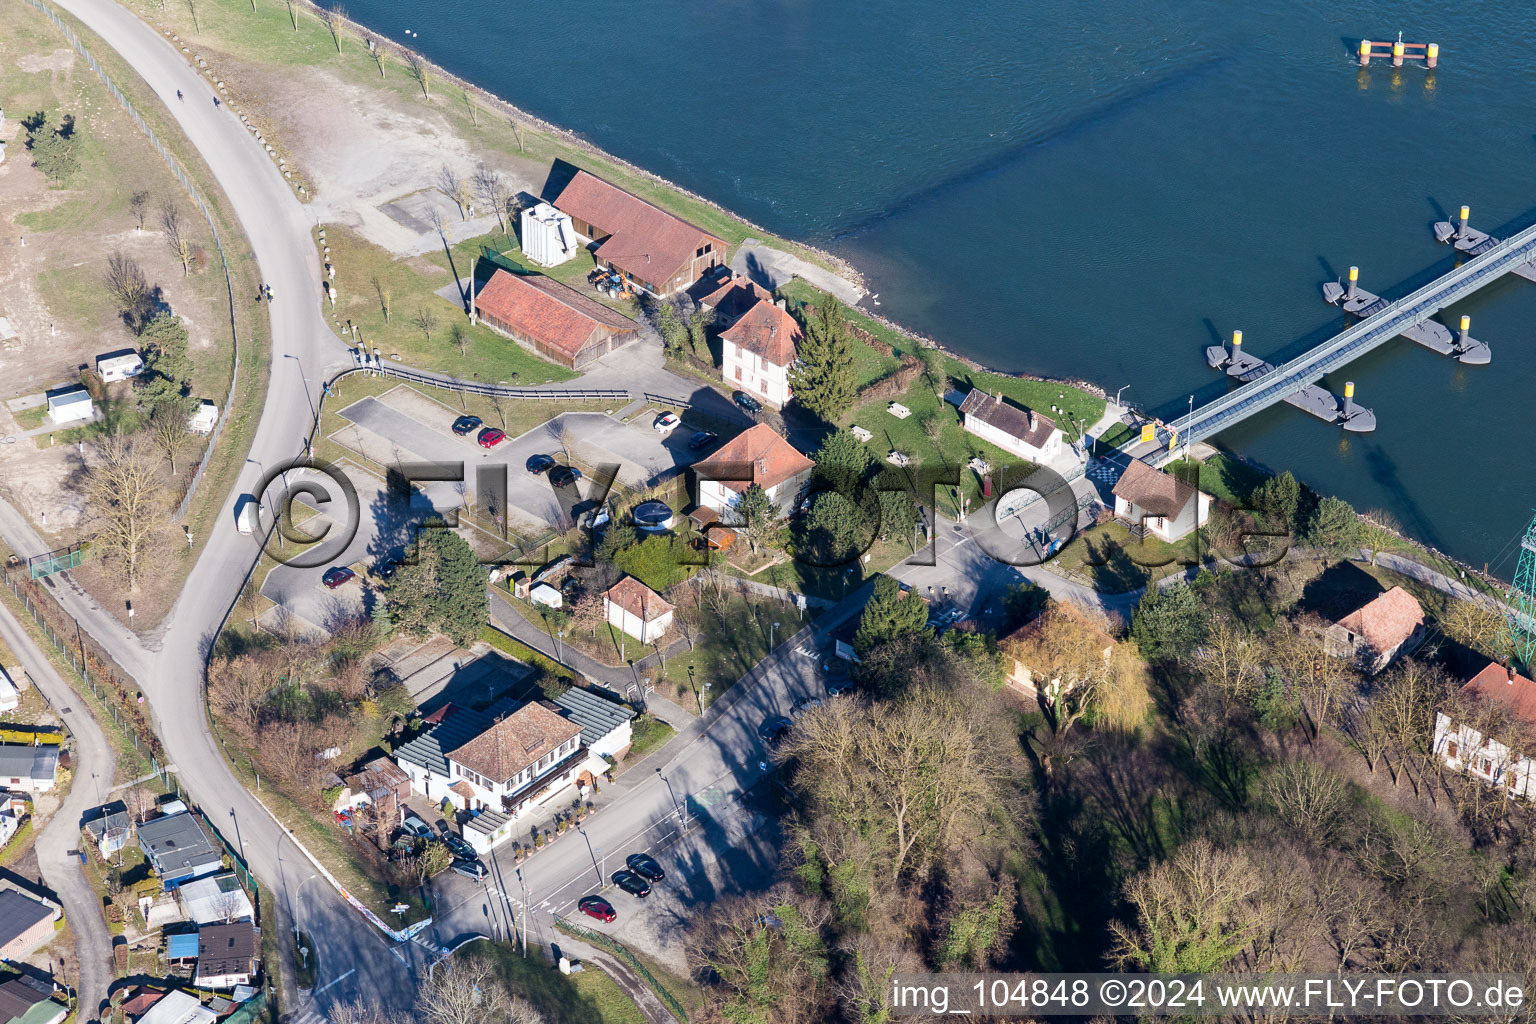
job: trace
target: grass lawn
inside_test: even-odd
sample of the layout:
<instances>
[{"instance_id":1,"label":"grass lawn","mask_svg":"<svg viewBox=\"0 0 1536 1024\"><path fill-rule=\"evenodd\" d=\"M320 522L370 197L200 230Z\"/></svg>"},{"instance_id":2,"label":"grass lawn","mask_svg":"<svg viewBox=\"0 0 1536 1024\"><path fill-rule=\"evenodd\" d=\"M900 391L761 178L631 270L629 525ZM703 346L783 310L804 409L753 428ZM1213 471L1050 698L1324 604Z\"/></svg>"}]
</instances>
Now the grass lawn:
<instances>
[{"instance_id":1,"label":"grass lawn","mask_svg":"<svg viewBox=\"0 0 1536 1024\"><path fill-rule=\"evenodd\" d=\"M493 383L532 385L571 379L574 373L533 353L482 324L470 325L461 305L434 293L470 273L469 253L460 248L451 264L445 251L400 260L345 227L332 225L326 229L332 262L344 275L337 288L338 298L334 308L323 302L322 312L345 327L348 321L358 326L362 343L379 350L382 358L467 379ZM451 339L450 328L456 325L464 332L463 349ZM428 332L417 321L423 314L435 321Z\"/></svg>"},{"instance_id":2,"label":"grass lawn","mask_svg":"<svg viewBox=\"0 0 1536 1024\"><path fill-rule=\"evenodd\" d=\"M591 1024L645 1024L646 1017L615 981L600 969L591 965L577 975L564 975L551 965L540 947L531 944L526 959L512 943L477 942L466 947L459 955L464 958L488 961L512 993L528 1000L551 1021L587 1022Z\"/></svg>"},{"instance_id":3,"label":"grass lawn","mask_svg":"<svg viewBox=\"0 0 1536 1024\"><path fill-rule=\"evenodd\" d=\"M1149 535L1143 540L1133 539L1124 523L1114 522L1081 532L1046 565L1066 578L1088 583L1103 593L1124 593L1144 587L1153 581L1183 571L1200 550L1198 531L1171 545Z\"/></svg>"},{"instance_id":4,"label":"grass lawn","mask_svg":"<svg viewBox=\"0 0 1536 1024\"><path fill-rule=\"evenodd\" d=\"M672 726L655 718L647 713L643 713L632 720L632 743L629 751L625 756L625 762L638 761L671 738L675 731Z\"/></svg>"},{"instance_id":5,"label":"grass lawn","mask_svg":"<svg viewBox=\"0 0 1536 1024\"><path fill-rule=\"evenodd\" d=\"M716 609L707 598L700 607L695 606L690 592L677 609L676 616L686 617L696 630L694 650L684 650L668 657L656 680L657 688L690 712L697 712L730 687L770 651L770 639L780 645L804 625L795 608L778 599L757 595L726 594Z\"/></svg>"},{"instance_id":6,"label":"grass lawn","mask_svg":"<svg viewBox=\"0 0 1536 1024\"><path fill-rule=\"evenodd\" d=\"M1219 452L1203 462L1192 460L1177 460L1164 468L1184 480L1196 481L1200 490L1239 508L1247 506L1252 493L1266 478L1265 474L1233 456Z\"/></svg>"}]
</instances>

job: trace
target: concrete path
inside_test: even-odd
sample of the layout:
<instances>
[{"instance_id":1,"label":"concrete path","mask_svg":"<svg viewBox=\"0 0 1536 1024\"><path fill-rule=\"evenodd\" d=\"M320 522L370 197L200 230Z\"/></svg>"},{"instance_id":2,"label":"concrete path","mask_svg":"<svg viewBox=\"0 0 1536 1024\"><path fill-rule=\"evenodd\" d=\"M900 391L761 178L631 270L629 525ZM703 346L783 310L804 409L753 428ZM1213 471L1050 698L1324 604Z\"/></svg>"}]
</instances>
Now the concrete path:
<instances>
[{"instance_id":1,"label":"concrete path","mask_svg":"<svg viewBox=\"0 0 1536 1024\"><path fill-rule=\"evenodd\" d=\"M863 289L837 274L786 252L766 246L759 240L750 238L743 241L730 261L730 267L736 273L747 277L772 291L798 276L850 306L857 305L865 295Z\"/></svg>"},{"instance_id":2,"label":"concrete path","mask_svg":"<svg viewBox=\"0 0 1536 1024\"><path fill-rule=\"evenodd\" d=\"M554 943L559 955L582 961L587 969L599 969L608 974L644 1014L649 1024L674 1024L675 1019L645 981L625 962L604 950L560 932L555 932L559 937Z\"/></svg>"},{"instance_id":3,"label":"concrete path","mask_svg":"<svg viewBox=\"0 0 1536 1024\"><path fill-rule=\"evenodd\" d=\"M106 925L99 895L92 889L74 852L79 846L81 821L86 811L108 800L115 772L115 755L101 730L85 706L5 606L0 606L0 638L14 652L28 675L62 719L74 739L74 777L70 791L49 822L36 837L35 851L41 876L63 907L74 939L81 973L77 983L81 1021L94 1021L106 999L114 974L111 936Z\"/></svg>"}]
</instances>

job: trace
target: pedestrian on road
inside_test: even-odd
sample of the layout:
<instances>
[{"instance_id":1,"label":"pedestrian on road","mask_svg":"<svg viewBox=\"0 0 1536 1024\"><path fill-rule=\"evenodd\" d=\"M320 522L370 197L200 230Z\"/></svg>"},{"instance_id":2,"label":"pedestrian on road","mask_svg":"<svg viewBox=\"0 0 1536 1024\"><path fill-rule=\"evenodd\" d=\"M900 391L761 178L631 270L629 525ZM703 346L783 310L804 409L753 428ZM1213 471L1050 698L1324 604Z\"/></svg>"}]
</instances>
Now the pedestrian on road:
<instances>
[{"instance_id":1,"label":"pedestrian on road","mask_svg":"<svg viewBox=\"0 0 1536 1024\"><path fill-rule=\"evenodd\" d=\"M213 103L216 108L220 106L220 102L219 98L216 94L213 98Z\"/></svg>"},{"instance_id":2,"label":"pedestrian on road","mask_svg":"<svg viewBox=\"0 0 1536 1024\"><path fill-rule=\"evenodd\" d=\"M178 89L176 92L176 94L178 101L183 101L184 97L182 91Z\"/></svg>"}]
</instances>

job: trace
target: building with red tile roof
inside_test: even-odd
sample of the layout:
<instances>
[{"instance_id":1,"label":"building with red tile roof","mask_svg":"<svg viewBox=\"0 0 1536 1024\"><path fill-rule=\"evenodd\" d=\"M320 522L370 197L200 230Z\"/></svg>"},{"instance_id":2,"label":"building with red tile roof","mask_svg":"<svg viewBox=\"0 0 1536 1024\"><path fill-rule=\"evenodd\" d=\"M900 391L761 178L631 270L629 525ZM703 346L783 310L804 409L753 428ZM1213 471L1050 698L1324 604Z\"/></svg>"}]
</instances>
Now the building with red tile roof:
<instances>
[{"instance_id":1,"label":"building with red tile roof","mask_svg":"<svg viewBox=\"0 0 1536 1024\"><path fill-rule=\"evenodd\" d=\"M1208 520L1211 497L1171 474L1137 460L1131 460L1112 489L1115 500L1115 515L1169 543L1182 539Z\"/></svg>"},{"instance_id":2,"label":"building with red tile roof","mask_svg":"<svg viewBox=\"0 0 1536 1024\"><path fill-rule=\"evenodd\" d=\"M697 297L696 301L701 308L715 311L714 327L718 330L726 330L758 303L764 301L773 302L772 293L747 277L733 275L728 271L714 279L718 284Z\"/></svg>"},{"instance_id":3,"label":"building with red tile roof","mask_svg":"<svg viewBox=\"0 0 1536 1024\"><path fill-rule=\"evenodd\" d=\"M666 633L673 621L675 607L654 590L635 578L626 575L604 593L604 611L608 622L616 628L644 643L651 643Z\"/></svg>"},{"instance_id":4,"label":"building with red tile roof","mask_svg":"<svg viewBox=\"0 0 1536 1024\"><path fill-rule=\"evenodd\" d=\"M477 318L551 360L572 369L580 369L596 359L636 339L640 325L619 312L551 278L540 275L520 275L498 268L473 300Z\"/></svg>"},{"instance_id":5,"label":"building with red tile roof","mask_svg":"<svg viewBox=\"0 0 1536 1024\"><path fill-rule=\"evenodd\" d=\"M715 266L726 263L727 245L724 240L582 169L564 188L553 205L570 216L577 234L597 244L594 255L599 263L625 275L630 281L652 294L665 297L686 289Z\"/></svg>"},{"instance_id":6,"label":"building with red tile roof","mask_svg":"<svg viewBox=\"0 0 1536 1024\"><path fill-rule=\"evenodd\" d=\"M1447 767L1473 775L1487 784L1505 789L1512 795L1536 801L1536 721L1536 683L1512 666L1491 661L1461 687L1461 709L1454 718L1444 710L1437 713L1433 748Z\"/></svg>"},{"instance_id":7,"label":"building with red tile roof","mask_svg":"<svg viewBox=\"0 0 1536 1024\"><path fill-rule=\"evenodd\" d=\"M468 779L474 784L479 776L482 788L493 788L483 782L503 786L524 774L549 766L551 757L571 753L575 748L571 744L580 734L580 726L538 702L523 705L462 745L448 752L449 763L469 770Z\"/></svg>"},{"instance_id":8,"label":"building with red tile roof","mask_svg":"<svg viewBox=\"0 0 1536 1024\"><path fill-rule=\"evenodd\" d=\"M1325 650L1331 655L1352 661L1366 674L1374 676L1401 654L1411 653L1426 635L1424 613L1418 601L1400 586L1394 586L1324 629Z\"/></svg>"},{"instance_id":9,"label":"building with red tile roof","mask_svg":"<svg viewBox=\"0 0 1536 1024\"><path fill-rule=\"evenodd\" d=\"M759 300L731 326L720 334L722 345L722 374L727 385L746 391L773 407L783 407L792 395L788 374L797 357L797 346L802 336L800 325L787 310L771 301Z\"/></svg>"},{"instance_id":10,"label":"building with red tile roof","mask_svg":"<svg viewBox=\"0 0 1536 1024\"><path fill-rule=\"evenodd\" d=\"M800 500L814 468L814 462L796 449L766 424L757 424L738 435L710 456L692 467L696 477L696 498L699 505L714 510L722 522L733 524L736 520L735 505L741 493L754 483L762 487L783 515L789 514Z\"/></svg>"}]
</instances>

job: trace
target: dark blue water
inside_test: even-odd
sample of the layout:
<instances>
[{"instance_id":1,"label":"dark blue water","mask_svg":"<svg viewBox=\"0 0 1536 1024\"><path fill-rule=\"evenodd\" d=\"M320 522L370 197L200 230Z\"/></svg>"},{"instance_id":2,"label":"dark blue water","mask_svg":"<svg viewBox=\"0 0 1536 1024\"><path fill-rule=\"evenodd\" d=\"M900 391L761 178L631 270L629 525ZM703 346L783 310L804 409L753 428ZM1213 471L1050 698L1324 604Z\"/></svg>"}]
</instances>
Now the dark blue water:
<instances>
[{"instance_id":1,"label":"dark blue water","mask_svg":"<svg viewBox=\"0 0 1536 1024\"><path fill-rule=\"evenodd\" d=\"M532 0L502 5L436 0L415 44L440 63L523 107L783 234L833 249L865 272L885 314L997 368L1092 379L1152 409L1175 414L1224 387L1200 357L1213 338L1242 328L1250 352L1285 355L1344 326L1320 298L1319 284L1358 263L1365 287L1394 296L1451 264L1428 225L1465 201L1484 230L1536 221L1536 72L1525 13L1518 5L1360 2L1260 5L1164 0L1051 0L1047 2L890 0L854 5L815 0L698 3ZM1526 424L1536 372L1536 286L1512 279L1443 314L1473 316L1473 334L1493 346L1493 366L1470 369L1397 341L1350 367L1358 398L1379 416L1374 435L1345 435L1291 409L1272 410L1221 436L1230 447L1367 508L1388 507L1415 536L1468 561L1510 571L1509 544L1536 506L1536 445ZM1360 37L1391 38L1401 29L1409 40L1441 43L1441 69L1355 68L1351 51ZM352 15L390 35L423 19L415 0L352 0Z\"/></svg>"}]
</instances>

